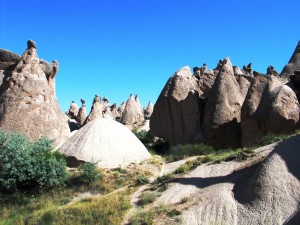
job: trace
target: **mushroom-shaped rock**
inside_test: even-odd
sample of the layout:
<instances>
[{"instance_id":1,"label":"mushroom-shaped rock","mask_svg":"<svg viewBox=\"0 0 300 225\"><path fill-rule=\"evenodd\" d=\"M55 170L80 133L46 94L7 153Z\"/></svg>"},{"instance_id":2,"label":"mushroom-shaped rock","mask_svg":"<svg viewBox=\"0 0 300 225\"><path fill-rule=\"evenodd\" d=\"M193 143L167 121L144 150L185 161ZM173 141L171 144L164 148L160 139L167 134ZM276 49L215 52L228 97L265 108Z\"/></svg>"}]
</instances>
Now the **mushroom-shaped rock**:
<instances>
[{"instance_id":1,"label":"mushroom-shaped rock","mask_svg":"<svg viewBox=\"0 0 300 225\"><path fill-rule=\"evenodd\" d=\"M217 148L229 146L240 146L240 131L241 109L244 99L241 93L239 85L234 76L233 68L229 58L223 59L223 65L218 75L217 76L210 95L207 102L205 109L204 118L204 129L208 142Z\"/></svg>"},{"instance_id":2,"label":"mushroom-shaped rock","mask_svg":"<svg viewBox=\"0 0 300 225\"><path fill-rule=\"evenodd\" d=\"M101 104L101 100L100 96L96 95L95 96L95 97L93 101L93 105L92 105L90 113L86 119L87 120L83 123L86 124L97 118L103 118L103 105Z\"/></svg>"},{"instance_id":3,"label":"mushroom-shaped rock","mask_svg":"<svg viewBox=\"0 0 300 225\"><path fill-rule=\"evenodd\" d=\"M144 114L146 119L150 119L151 116L153 112L154 106L152 102L150 100L147 106L144 111Z\"/></svg>"},{"instance_id":4,"label":"mushroom-shaped rock","mask_svg":"<svg viewBox=\"0 0 300 225\"><path fill-rule=\"evenodd\" d=\"M82 104L78 111L77 118L76 120L79 126L79 127L83 126L84 123L86 119L87 115L85 101L84 99L81 99L81 102Z\"/></svg>"},{"instance_id":5,"label":"mushroom-shaped rock","mask_svg":"<svg viewBox=\"0 0 300 225\"><path fill-rule=\"evenodd\" d=\"M150 119L150 130L153 135L164 138L171 145L190 143L197 140L196 139L202 136L201 128L200 102L200 98L199 96L201 92L196 79L192 75L189 67L187 66L177 71L173 76L171 76L167 82L154 106L154 109Z\"/></svg>"},{"instance_id":6,"label":"mushroom-shaped rock","mask_svg":"<svg viewBox=\"0 0 300 225\"><path fill-rule=\"evenodd\" d=\"M76 119L78 114L79 109L77 104L73 101L72 101L70 105L70 107L68 111L66 113L68 117L72 119Z\"/></svg>"},{"instance_id":7,"label":"mushroom-shaped rock","mask_svg":"<svg viewBox=\"0 0 300 225\"><path fill-rule=\"evenodd\" d=\"M263 136L269 132L276 133L290 132L296 129L296 126L299 120L299 104L296 96L292 89L285 85L275 76L256 76L250 87L242 108L241 122L242 136L242 142L243 146L246 146L254 144Z\"/></svg>"},{"instance_id":8,"label":"mushroom-shaped rock","mask_svg":"<svg viewBox=\"0 0 300 225\"><path fill-rule=\"evenodd\" d=\"M300 41L299 41L297 46L287 65L285 66L284 67L280 75L280 77L285 78L289 78L295 71L300 70Z\"/></svg>"},{"instance_id":9,"label":"mushroom-shaped rock","mask_svg":"<svg viewBox=\"0 0 300 225\"><path fill-rule=\"evenodd\" d=\"M10 131L14 131L23 133L33 140L36 140L42 137L47 137L55 140L55 145L56 147L60 145L67 139L70 134L69 129L57 100L53 87L53 83L50 83L45 73L40 65L40 60L37 54L35 45L29 42L28 47L13 71L10 76L5 79L0 89L0 126L3 130ZM53 79L51 82L55 82Z\"/></svg>"},{"instance_id":10,"label":"mushroom-shaped rock","mask_svg":"<svg viewBox=\"0 0 300 225\"><path fill-rule=\"evenodd\" d=\"M123 167L132 163L138 163L151 157L149 153L145 147L131 131L123 125L113 120L102 118L98 118L87 124L74 134L59 150L63 154L67 157L67 161L70 166L76 166L81 162L96 162L99 167L106 168L115 168L120 166Z\"/></svg>"},{"instance_id":11,"label":"mushroom-shaped rock","mask_svg":"<svg viewBox=\"0 0 300 225\"><path fill-rule=\"evenodd\" d=\"M144 116L141 110L141 106L138 104L137 103L135 99L131 94L127 102L123 113L123 117L121 122L124 124L129 125L140 123L144 121Z\"/></svg>"}]
</instances>

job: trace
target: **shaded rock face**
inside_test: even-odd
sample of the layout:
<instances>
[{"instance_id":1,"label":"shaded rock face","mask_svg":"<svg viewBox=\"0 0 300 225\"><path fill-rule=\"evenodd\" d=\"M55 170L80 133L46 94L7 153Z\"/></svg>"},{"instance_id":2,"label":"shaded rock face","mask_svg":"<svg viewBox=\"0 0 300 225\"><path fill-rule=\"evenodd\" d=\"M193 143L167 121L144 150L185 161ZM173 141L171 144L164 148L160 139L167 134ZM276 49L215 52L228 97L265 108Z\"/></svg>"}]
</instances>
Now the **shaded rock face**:
<instances>
[{"instance_id":1,"label":"shaded rock face","mask_svg":"<svg viewBox=\"0 0 300 225\"><path fill-rule=\"evenodd\" d=\"M280 75L280 77L285 78L289 78L296 70L300 70L300 41L299 41L293 54L288 63L283 69Z\"/></svg>"},{"instance_id":2,"label":"shaded rock face","mask_svg":"<svg viewBox=\"0 0 300 225\"><path fill-rule=\"evenodd\" d=\"M242 94L240 90L240 87L234 76L233 68L229 58L223 59L223 64L222 68L217 76L213 87L207 103L205 108L204 119L204 128L205 134L209 143L218 148L228 146L240 146L240 131L241 109L244 99Z\"/></svg>"},{"instance_id":3,"label":"shaded rock face","mask_svg":"<svg viewBox=\"0 0 300 225\"><path fill-rule=\"evenodd\" d=\"M66 112L67 116L71 119L75 119L76 120L78 113L79 109L77 105L73 100L70 105L70 107L68 111Z\"/></svg>"},{"instance_id":4,"label":"shaded rock face","mask_svg":"<svg viewBox=\"0 0 300 225\"><path fill-rule=\"evenodd\" d=\"M144 116L142 111L141 106L135 99L131 94L126 104L125 108L123 112L123 116L121 122L121 123L126 124L133 124L140 123L144 121Z\"/></svg>"},{"instance_id":5,"label":"shaded rock face","mask_svg":"<svg viewBox=\"0 0 300 225\"><path fill-rule=\"evenodd\" d=\"M202 93L198 86L196 79L192 75L189 67L184 67L179 70L169 79L161 93L154 107L154 109L150 119L150 132L155 135L166 139L170 145L189 143L193 142L197 137L201 137L202 131L201 133L200 99L199 94Z\"/></svg>"},{"instance_id":6,"label":"shaded rock face","mask_svg":"<svg viewBox=\"0 0 300 225\"><path fill-rule=\"evenodd\" d=\"M58 67L58 63L54 64L52 69L55 73L49 74L45 73L38 57L33 40L28 42L28 47L14 69L12 70L11 75L6 78L0 88L0 127L4 130L22 132L32 139L36 140L44 136L55 140L55 146L58 146L64 142L68 137L70 133L68 126L64 118L56 97L55 90L55 78Z\"/></svg>"},{"instance_id":7,"label":"shaded rock face","mask_svg":"<svg viewBox=\"0 0 300 225\"><path fill-rule=\"evenodd\" d=\"M252 145L264 135L269 132L278 133L289 132L294 131L299 120L299 105L295 93L292 89L285 85L275 76L257 76L252 83L242 108L242 120L241 124L242 132L242 142L243 146Z\"/></svg>"},{"instance_id":8,"label":"shaded rock face","mask_svg":"<svg viewBox=\"0 0 300 225\"><path fill-rule=\"evenodd\" d=\"M200 77L199 82L199 88L203 94L204 97L208 97L215 81L216 77L214 74L204 74Z\"/></svg>"},{"instance_id":9,"label":"shaded rock face","mask_svg":"<svg viewBox=\"0 0 300 225\"><path fill-rule=\"evenodd\" d=\"M2 49L0 49L0 86L3 82L3 78L4 79L12 75L11 74L11 73L14 69L20 60L21 58L20 56L10 51Z\"/></svg>"}]
</instances>

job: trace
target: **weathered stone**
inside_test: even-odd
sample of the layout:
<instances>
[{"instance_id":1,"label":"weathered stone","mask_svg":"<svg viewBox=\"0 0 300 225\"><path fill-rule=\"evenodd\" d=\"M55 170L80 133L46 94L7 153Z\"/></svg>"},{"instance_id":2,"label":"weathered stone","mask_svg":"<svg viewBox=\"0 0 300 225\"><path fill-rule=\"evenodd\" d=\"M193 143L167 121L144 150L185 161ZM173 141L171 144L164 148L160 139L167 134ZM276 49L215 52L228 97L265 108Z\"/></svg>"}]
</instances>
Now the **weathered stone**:
<instances>
[{"instance_id":1,"label":"weathered stone","mask_svg":"<svg viewBox=\"0 0 300 225\"><path fill-rule=\"evenodd\" d=\"M146 119L150 119L151 116L153 112L154 106L152 102L150 100L147 106L144 111L144 115Z\"/></svg>"},{"instance_id":2,"label":"weathered stone","mask_svg":"<svg viewBox=\"0 0 300 225\"><path fill-rule=\"evenodd\" d=\"M97 163L98 166L104 168L110 168L123 167L133 163L139 163L144 160L149 159L151 156L145 147L133 133L120 123L110 119L100 118L96 118L96 119L84 126L71 137L59 150L63 154L67 157L68 166L76 166L83 162L92 162Z\"/></svg>"},{"instance_id":3,"label":"weathered stone","mask_svg":"<svg viewBox=\"0 0 300 225\"><path fill-rule=\"evenodd\" d=\"M234 75L236 76L240 76L245 75L243 71L237 66L233 66L234 70Z\"/></svg>"},{"instance_id":4,"label":"weathered stone","mask_svg":"<svg viewBox=\"0 0 300 225\"><path fill-rule=\"evenodd\" d=\"M125 101L123 102L122 103L119 107L118 110L117 110L120 115L121 116L122 116L126 105L126 102Z\"/></svg>"},{"instance_id":5,"label":"weathered stone","mask_svg":"<svg viewBox=\"0 0 300 225\"><path fill-rule=\"evenodd\" d=\"M67 139L70 134L69 128L64 118L56 97L55 90L55 78L58 67L58 63L56 66L56 72L47 76L40 65L40 60L36 52L36 47L32 47L32 42L29 42L28 48L23 54L21 58L9 77L6 78L0 88L0 126L3 130L10 131L15 131L23 133L32 139L36 140L44 136L55 140L55 145L56 147L60 145Z\"/></svg>"},{"instance_id":6,"label":"weathered stone","mask_svg":"<svg viewBox=\"0 0 300 225\"><path fill-rule=\"evenodd\" d=\"M240 132L241 108L244 99L240 90L240 87L234 76L233 68L229 58L223 59L223 64L222 68L217 76L207 103L205 108L204 119L204 128L205 134L209 143L218 148L222 147L235 146L240 146Z\"/></svg>"},{"instance_id":7,"label":"weathered stone","mask_svg":"<svg viewBox=\"0 0 300 225\"><path fill-rule=\"evenodd\" d=\"M89 114L86 119L85 123L83 124L86 124L97 118L103 118L103 105L101 103L101 98L97 95L95 95L95 97L93 101L93 106L92 104L91 110Z\"/></svg>"},{"instance_id":8,"label":"weathered stone","mask_svg":"<svg viewBox=\"0 0 300 225\"><path fill-rule=\"evenodd\" d=\"M193 142L197 138L202 136L200 117L200 100L199 93L202 93L198 86L197 81L192 75L189 67L187 66L177 71L168 81L162 91L154 107L154 110L150 119L150 130L153 135L164 138L171 145L189 143Z\"/></svg>"},{"instance_id":9,"label":"weathered stone","mask_svg":"<svg viewBox=\"0 0 300 225\"><path fill-rule=\"evenodd\" d=\"M289 78L296 70L300 70L300 42L299 40L298 45L297 44L296 48L288 63L283 69L280 75L280 77L285 78Z\"/></svg>"},{"instance_id":10,"label":"weathered stone","mask_svg":"<svg viewBox=\"0 0 300 225\"><path fill-rule=\"evenodd\" d=\"M66 115L71 119L75 119L75 121L78 115L78 112L79 110L77 105L73 100L70 105L70 107L68 111L67 110Z\"/></svg>"},{"instance_id":11,"label":"weathered stone","mask_svg":"<svg viewBox=\"0 0 300 225\"><path fill-rule=\"evenodd\" d=\"M144 121L144 116L141 110L141 106L136 102L135 98L131 94L126 104L123 114L122 121L121 121L122 123L127 125L129 124L133 124L140 123Z\"/></svg>"},{"instance_id":12,"label":"weathered stone","mask_svg":"<svg viewBox=\"0 0 300 225\"><path fill-rule=\"evenodd\" d=\"M135 100L137 104L140 108L141 112L143 112L143 108L140 102L137 94L136 93Z\"/></svg>"},{"instance_id":13,"label":"weathered stone","mask_svg":"<svg viewBox=\"0 0 300 225\"><path fill-rule=\"evenodd\" d=\"M241 123L242 135L242 142L243 146L255 144L261 137L270 132L277 133L289 132L294 131L299 120L299 104L295 94L289 87L285 85L275 76L256 76L250 87L242 108L242 119Z\"/></svg>"},{"instance_id":14,"label":"weathered stone","mask_svg":"<svg viewBox=\"0 0 300 225\"><path fill-rule=\"evenodd\" d=\"M76 120L79 126L79 127L83 126L84 123L86 119L87 115L85 101L84 99L81 99L81 102L82 104L78 111L77 118Z\"/></svg>"}]
</instances>

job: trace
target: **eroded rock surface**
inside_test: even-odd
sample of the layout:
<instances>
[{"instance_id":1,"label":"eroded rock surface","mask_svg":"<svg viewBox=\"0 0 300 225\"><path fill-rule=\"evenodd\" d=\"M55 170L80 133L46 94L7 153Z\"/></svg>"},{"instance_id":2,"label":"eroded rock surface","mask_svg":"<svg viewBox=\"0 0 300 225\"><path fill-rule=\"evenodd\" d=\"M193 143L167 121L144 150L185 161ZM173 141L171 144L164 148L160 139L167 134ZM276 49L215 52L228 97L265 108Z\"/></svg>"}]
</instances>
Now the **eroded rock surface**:
<instances>
[{"instance_id":1,"label":"eroded rock surface","mask_svg":"<svg viewBox=\"0 0 300 225\"><path fill-rule=\"evenodd\" d=\"M297 69L299 72L300 68L300 40L297 45L296 48L288 63L283 69L280 75L280 77L285 78L289 78Z\"/></svg>"},{"instance_id":2,"label":"eroded rock surface","mask_svg":"<svg viewBox=\"0 0 300 225\"><path fill-rule=\"evenodd\" d=\"M31 139L36 140L44 136L55 140L55 146L61 145L68 137L70 133L68 126L63 117L63 114L58 103L55 92L55 77L58 70L58 63L51 64L53 73L46 74L36 51L35 43L32 40L28 41L28 47L13 70L10 75L5 78L0 89L0 127L7 131L13 131L25 133ZM13 57L17 61L18 57Z\"/></svg>"}]
</instances>

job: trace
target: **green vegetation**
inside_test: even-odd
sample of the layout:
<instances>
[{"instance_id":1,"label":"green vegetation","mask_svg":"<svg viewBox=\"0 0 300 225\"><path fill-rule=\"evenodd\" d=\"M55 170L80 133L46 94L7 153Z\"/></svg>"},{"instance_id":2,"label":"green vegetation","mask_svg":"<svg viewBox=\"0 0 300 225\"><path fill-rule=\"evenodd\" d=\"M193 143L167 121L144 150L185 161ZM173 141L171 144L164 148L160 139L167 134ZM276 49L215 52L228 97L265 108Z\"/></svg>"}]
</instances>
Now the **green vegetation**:
<instances>
[{"instance_id":1,"label":"green vegetation","mask_svg":"<svg viewBox=\"0 0 300 225\"><path fill-rule=\"evenodd\" d=\"M94 182L101 177L101 175L95 163L85 162L87 163L82 164L78 167L79 181L86 184Z\"/></svg>"},{"instance_id":2,"label":"green vegetation","mask_svg":"<svg viewBox=\"0 0 300 225\"><path fill-rule=\"evenodd\" d=\"M140 186L139 185L149 184L150 182L149 178L143 175L141 175L137 177L136 181L136 185Z\"/></svg>"},{"instance_id":3,"label":"green vegetation","mask_svg":"<svg viewBox=\"0 0 300 225\"><path fill-rule=\"evenodd\" d=\"M148 204L154 202L157 196L157 194L155 192L151 191L146 191L142 193L139 199L139 205L143 206Z\"/></svg>"},{"instance_id":4,"label":"green vegetation","mask_svg":"<svg viewBox=\"0 0 300 225\"><path fill-rule=\"evenodd\" d=\"M154 137L149 131L141 130L141 131L134 129L136 130L132 130L132 131L136 136L142 143L147 144L152 143L154 141Z\"/></svg>"},{"instance_id":5,"label":"green vegetation","mask_svg":"<svg viewBox=\"0 0 300 225\"><path fill-rule=\"evenodd\" d=\"M43 138L35 142L31 142L23 135L15 133L5 133L0 129L0 191L11 192L19 190L33 190L40 191L43 189L47 189L63 185L66 180L67 180L68 176L66 169L66 163L63 157L56 152L52 152L52 141L47 139Z\"/></svg>"}]
</instances>

